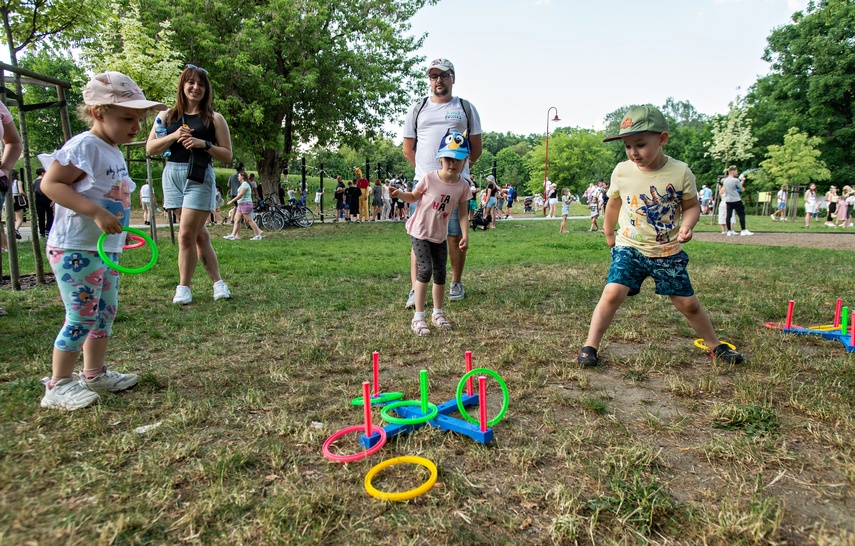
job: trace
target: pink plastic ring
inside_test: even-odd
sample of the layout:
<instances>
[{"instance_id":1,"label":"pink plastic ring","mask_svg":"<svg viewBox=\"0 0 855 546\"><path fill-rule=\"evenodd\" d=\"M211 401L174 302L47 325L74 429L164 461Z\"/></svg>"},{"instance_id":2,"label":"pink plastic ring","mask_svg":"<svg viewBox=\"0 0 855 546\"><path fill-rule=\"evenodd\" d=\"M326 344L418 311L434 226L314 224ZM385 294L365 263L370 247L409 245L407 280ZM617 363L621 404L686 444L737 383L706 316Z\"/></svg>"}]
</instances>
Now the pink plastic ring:
<instances>
[{"instance_id":1,"label":"pink plastic ring","mask_svg":"<svg viewBox=\"0 0 855 546\"><path fill-rule=\"evenodd\" d=\"M333 442L345 435L355 432L365 432L365 424L361 425L356 425L339 430L330 436L323 445L322 452L325 457L332 461L345 463L357 461L375 453L384 446L387 438L386 432L384 428L376 425L372 425L372 432L379 433L381 437L377 444L364 451L350 455L338 455L331 453L329 449Z\"/></svg>"},{"instance_id":2,"label":"pink plastic ring","mask_svg":"<svg viewBox=\"0 0 855 546\"><path fill-rule=\"evenodd\" d=\"M143 247L146 241L142 237L135 235L131 234L126 238L136 241L136 243L129 245L124 245L122 250L129 250L138 248Z\"/></svg>"}]
</instances>

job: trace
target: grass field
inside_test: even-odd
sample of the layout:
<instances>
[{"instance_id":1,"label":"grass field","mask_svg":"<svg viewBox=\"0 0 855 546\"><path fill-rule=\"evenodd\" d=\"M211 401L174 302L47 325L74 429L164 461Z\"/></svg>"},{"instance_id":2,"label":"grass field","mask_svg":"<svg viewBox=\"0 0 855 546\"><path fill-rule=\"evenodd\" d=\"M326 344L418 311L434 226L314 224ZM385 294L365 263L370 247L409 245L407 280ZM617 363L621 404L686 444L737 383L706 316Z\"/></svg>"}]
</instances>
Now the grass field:
<instances>
[{"instance_id":1,"label":"grass field","mask_svg":"<svg viewBox=\"0 0 855 546\"><path fill-rule=\"evenodd\" d=\"M835 297L851 298L852 251L692 242L686 246L694 285L722 339L735 343L748 359L742 366L721 365L693 346L694 333L666 299L654 295L651 282L619 312L601 347L602 366L583 370L575 362L609 265L603 234L586 232L588 220L575 220L568 235L558 236L558 221L502 222L497 230L473 233L465 277L467 299L444 306L456 329L417 339L408 328L412 312L402 308L408 289L408 238L401 223L323 225L271 234L261 242L222 240L226 227L212 228L222 270L235 298L213 303L210 284L200 268L194 280L194 304L178 308L170 303L177 279L176 250L163 233L159 264L149 273L122 277L119 312L108 361L113 369L141 374L140 386L128 393L102 396L101 405L69 414L40 409L41 377L49 374L51 343L63 319L62 307L53 286L0 294L9 315L0 320L0 544L664 544L855 544L855 367L840 343L785 335L763 327L766 322L783 320L788 299L796 299L798 324L825 324L831 320ZM371 373L371 352L380 351L382 388L418 398L418 370L429 369L431 402L453 398L467 350L473 350L475 365L496 370L509 385L510 409L486 447L462 436L426 428L392 439L376 456L348 465L329 463L321 454L321 443L336 430L361 422L362 411L349 405ZM440 478L433 489L413 501L387 504L366 495L363 478L375 463L399 455L420 455L437 463ZM412 489L427 478L420 469L404 465L380 474L373 485L391 491ZM358 451L355 435L337 442L341 452ZM769 219L749 218L749 229L773 228ZM491 382L490 414L495 416L501 399ZM22 247L22 271L31 271L32 256ZM126 254L124 264L132 265L148 256ZM160 424L140 435L136 427Z\"/></svg>"}]
</instances>

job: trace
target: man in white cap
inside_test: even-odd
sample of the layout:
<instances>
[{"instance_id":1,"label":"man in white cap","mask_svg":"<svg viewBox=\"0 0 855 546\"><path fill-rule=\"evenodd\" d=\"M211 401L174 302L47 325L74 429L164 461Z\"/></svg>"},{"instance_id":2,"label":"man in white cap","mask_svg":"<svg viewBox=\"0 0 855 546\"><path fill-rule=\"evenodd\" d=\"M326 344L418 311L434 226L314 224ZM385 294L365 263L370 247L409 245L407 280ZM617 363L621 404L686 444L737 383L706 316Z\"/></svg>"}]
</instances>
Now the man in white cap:
<instances>
[{"instance_id":1,"label":"man in white cap","mask_svg":"<svg viewBox=\"0 0 855 546\"><path fill-rule=\"evenodd\" d=\"M455 82L455 68L448 59L440 58L430 62L426 72L429 79L431 95L420 100L412 107L405 120L403 139L403 154L415 169L414 186L426 173L439 169L440 165L435 156L441 140L449 130L465 134L470 142L469 161L460 175L470 180L470 170L482 153L481 123L476 109L468 101L453 96L452 89ZM462 278L466 254L458 246L461 235L458 207L455 207L448 227L448 246L452 272L450 286L449 301L462 300L465 296ZM411 251L411 288L406 306L412 308L415 304L414 288L417 266L415 258ZM466 211L463 211L464 221L466 221Z\"/></svg>"}]
</instances>

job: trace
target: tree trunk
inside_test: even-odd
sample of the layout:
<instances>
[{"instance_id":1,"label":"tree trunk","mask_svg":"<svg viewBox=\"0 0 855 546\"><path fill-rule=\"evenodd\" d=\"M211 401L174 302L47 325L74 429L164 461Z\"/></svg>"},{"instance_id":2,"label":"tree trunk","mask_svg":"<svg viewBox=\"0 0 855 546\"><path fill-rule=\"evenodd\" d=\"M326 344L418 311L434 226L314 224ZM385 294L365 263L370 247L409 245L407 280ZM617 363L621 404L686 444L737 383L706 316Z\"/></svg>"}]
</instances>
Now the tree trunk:
<instances>
[{"instance_id":1,"label":"tree trunk","mask_svg":"<svg viewBox=\"0 0 855 546\"><path fill-rule=\"evenodd\" d=\"M257 165L260 181L265 199L275 202L279 202L280 172L280 154L278 150L267 148L261 151L261 158Z\"/></svg>"},{"instance_id":2,"label":"tree trunk","mask_svg":"<svg viewBox=\"0 0 855 546\"><path fill-rule=\"evenodd\" d=\"M37 207L33 183L34 179L30 163L30 157L28 133L26 126L26 117L23 108L23 92L19 74L15 75L16 92L20 98L18 108L20 130L23 146L24 170L26 181L25 192L28 198L28 205L31 227L31 240L36 268L36 274L37 284L42 285L46 283L45 279L42 248L38 228ZM17 59L12 57L13 66L17 67ZM19 187L23 182L23 177L19 177Z\"/></svg>"}]
</instances>

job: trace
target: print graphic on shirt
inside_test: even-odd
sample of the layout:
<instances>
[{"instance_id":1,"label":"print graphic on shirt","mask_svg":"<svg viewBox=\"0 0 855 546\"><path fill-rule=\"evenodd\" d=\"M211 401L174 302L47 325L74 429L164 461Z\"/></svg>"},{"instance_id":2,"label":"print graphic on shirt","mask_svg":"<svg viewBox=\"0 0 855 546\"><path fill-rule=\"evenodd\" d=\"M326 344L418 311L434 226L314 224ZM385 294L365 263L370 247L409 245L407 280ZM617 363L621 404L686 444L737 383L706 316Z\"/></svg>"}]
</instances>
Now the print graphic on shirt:
<instances>
[{"instance_id":1,"label":"print graphic on shirt","mask_svg":"<svg viewBox=\"0 0 855 546\"><path fill-rule=\"evenodd\" d=\"M105 173L107 176L114 180L124 178L128 176L127 168L124 164L109 167Z\"/></svg>"},{"instance_id":2,"label":"print graphic on shirt","mask_svg":"<svg viewBox=\"0 0 855 546\"><path fill-rule=\"evenodd\" d=\"M445 117L446 120L449 121L453 120L456 121L462 120L462 111L458 110L456 111L450 111L446 112Z\"/></svg>"},{"instance_id":3,"label":"print graphic on shirt","mask_svg":"<svg viewBox=\"0 0 855 546\"><path fill-rule=\"evenodd\" d=\"M434 202L433 208L436 212L436 216L444 219L448 217L449 213L447 210L447 206L450 202L450 195L441 195L439 201Z\"/></svg>"},{"instance_id":4,"label":"print graphic on shirt","mask_svg":"<svg viewBox=\"0 0 855 546\"><path fill-rule=\"evenodd\" d=\"M103 207L119 219L123 226L129 226L131 191L131 182L127 179L114 180L111 189L104 195L105 199L100 203Z\"/></svg>"},{"instance_id":5,"label":"print graphic on shirt","mask_svg":"<svg viewBox=\"0 0 855 546\"><path fill-rule=\"evenodd\" d=\"M639 207L634 198L630 203L630 207L636 206L635 214L646 217L647 223L655 229L657 243L665 243L670 242L669 232L674 229L676 222L676 214L682 200L683 191L676 191L672 184L668 184L663 196L655 186L650 186L650 197L643 193L637 197L645 204Z\"/></svg>"}]
</instances>

